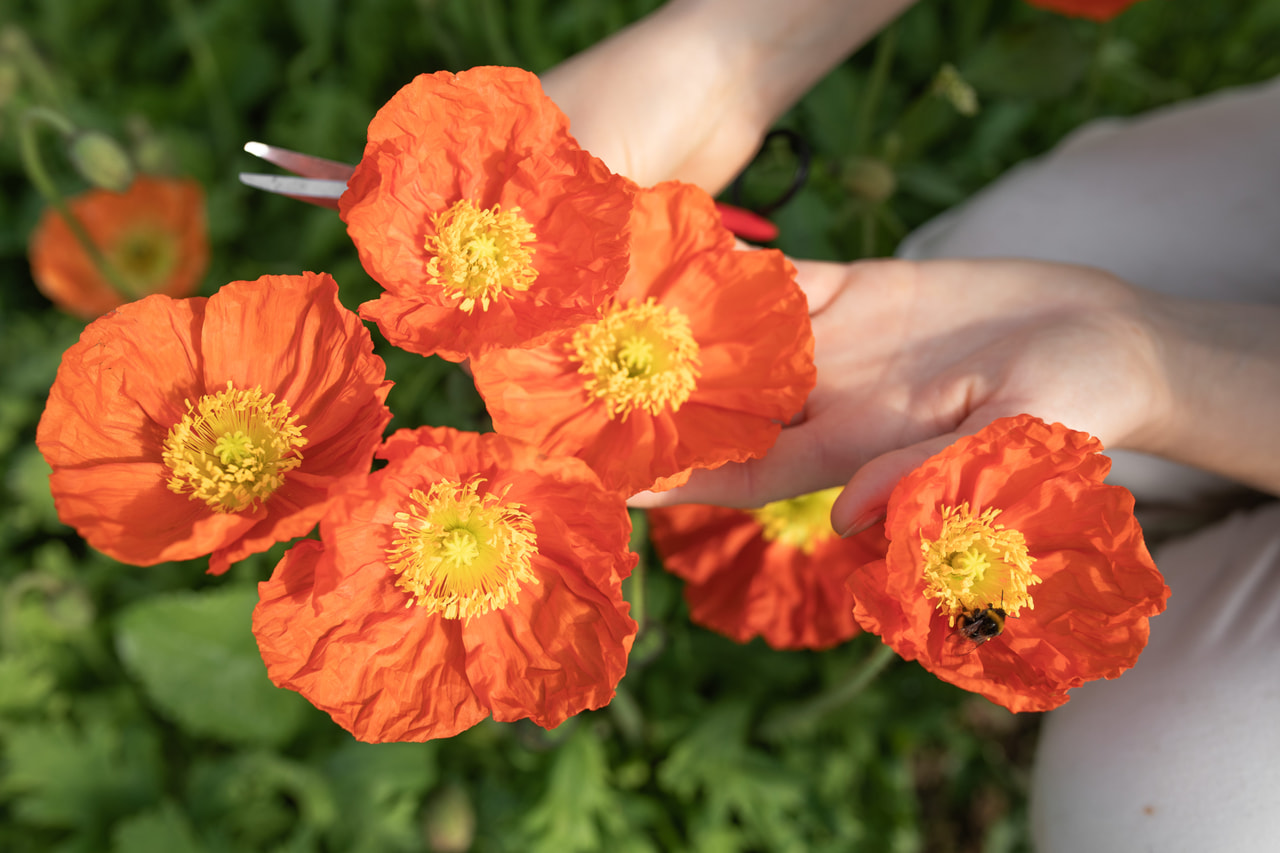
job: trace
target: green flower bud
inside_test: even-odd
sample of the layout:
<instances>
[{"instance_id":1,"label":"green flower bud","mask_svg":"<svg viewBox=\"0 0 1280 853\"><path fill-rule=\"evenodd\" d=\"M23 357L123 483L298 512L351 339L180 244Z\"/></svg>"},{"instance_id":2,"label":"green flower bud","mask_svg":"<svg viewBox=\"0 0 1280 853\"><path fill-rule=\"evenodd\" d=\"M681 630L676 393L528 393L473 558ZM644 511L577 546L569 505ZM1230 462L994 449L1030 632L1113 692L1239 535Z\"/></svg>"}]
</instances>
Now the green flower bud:
<instances>
[{"instance_id":1,"label":"green flower bud","mask_svg":"<svg viewBox=\"0 0 1280 853\"><path fill-rule=\"evenodd\" d=\"M849 163L845 172L845 184L852 193L874 203L880 203L888 200L896 190L896 177L891 167L881 160L872 158L858 158Z\"/></svg>"},{"instance_id":2,"label":"green flower bud","mask_svg":"<svg viewBox=\"0 0 1280 853\"><path fill-rule=\"evenodd\" d=\"M464 853L471 849L475 837L476 821L475 809L465 789L457 784L447 784L433 795L427 806L423 821L423 828L431 849L437 853Z\"/></svg>"},{"instance_id":3,"label":"green flower bud","mask_svg":"<svg viewBox=\"0 0 1280 853\"><path fill-rule=\"evenodd\" d=\"M130 186L134 177L134 166L127 152L111 137L99 131L91 130L73 134L68 145L68 154L74 166L85 180L97 187L116 192L122 192Z\"/></svg>"}]
</instances>

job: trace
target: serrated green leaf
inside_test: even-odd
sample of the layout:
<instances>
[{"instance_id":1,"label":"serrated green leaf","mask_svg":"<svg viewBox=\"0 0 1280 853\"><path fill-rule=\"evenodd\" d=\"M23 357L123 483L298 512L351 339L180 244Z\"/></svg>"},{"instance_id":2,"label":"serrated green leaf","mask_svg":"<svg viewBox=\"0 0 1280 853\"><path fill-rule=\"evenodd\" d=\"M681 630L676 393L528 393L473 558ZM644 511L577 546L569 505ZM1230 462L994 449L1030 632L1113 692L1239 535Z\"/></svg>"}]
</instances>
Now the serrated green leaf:
<instances>
[{"instance_id":1,"label":"serrated green leaf","mask_svg":"<svg viewBox=\"0 0 1280 853\"><path fill-rule=\"evenodd\" d=\"M128 671L140 681L151 702L191 734L237 743L282 744L298 733L310 706L296 694L275 687L268 678L251 631L251 614L257 599L254 589L234 587L201 593L172 593L143 600L125 610L116 622L115 640L118 652Z\"/></svg>"},{"instance_id":2,"label":"serrated green leaf","mask_svg":"<svg viewBox=\"0 0 1280 853\"><path fill-rule=\"evenodd\" d=\"M339 748L326 761L324 767L337 801L342 804L343 821L334 826L329 840L332 849L361 853L421 850L422 841L420 815L425 795L437 778L435 743L366 744L352 741Z\"/></svg>"},{"instance_id":3,"label":"serrated green leaf","mask_svg":"<svg viewBox=\"0 0 1280 853\"><path fill-rule=\"evenodd\" d=\"M774 758L745 743L749 708L742 704L724 704L716 707L673 747L658 769L658 784L685 802L698 808L698 831L717 837L730 837L721 833L726 827L741 826L756 836L755 842L769 840L771 849L779 849L780 840L794 837L794 814L803 808L808 793L803 776L791 772Z\"/></svg>"},{"instance_id":4,"label":"serrated green leaf","mask_svg":"<svg viewBox=\"0 0 1280 853\"><path fill-rule=\"evenodd\" d=\"M530 851L534 853L573 853L605 849L603 839L606 833L621 835L621 816L616 792L609 783L607 762L601 740L587 728L580 727L558 750L547 779L545 794L526 816L524 827L531 837Z\"/></svg>"},{"instance_id":5,"label":"serrated green leaf","mask_svg":"<svg viewBox=\"0 0 1280 853\"><path fill-rule=\"evenodd\" d=\"M56 681L51 673L36 664L34 660L10 655L0 656L0 715L31 713L40 709L52 694L56 686Z\"/></svg>"},{"instance_id":6,"label":"serrated green leaf","mask_svg":"<svg viewBox=\"0 0 1280 853\"><path fill-rule=\"evenodd\" d=\"M12 798L12 812L19 821L42 827L89 829L104 827L115 819L153 802L159 793L160 783L158 742L153 732L134 725L122 727L117 719L91 718L79 730L68 723L17 725L5 735L4 756L8 771L0 780L0 800Z\"/></svg>"}]
</instances>

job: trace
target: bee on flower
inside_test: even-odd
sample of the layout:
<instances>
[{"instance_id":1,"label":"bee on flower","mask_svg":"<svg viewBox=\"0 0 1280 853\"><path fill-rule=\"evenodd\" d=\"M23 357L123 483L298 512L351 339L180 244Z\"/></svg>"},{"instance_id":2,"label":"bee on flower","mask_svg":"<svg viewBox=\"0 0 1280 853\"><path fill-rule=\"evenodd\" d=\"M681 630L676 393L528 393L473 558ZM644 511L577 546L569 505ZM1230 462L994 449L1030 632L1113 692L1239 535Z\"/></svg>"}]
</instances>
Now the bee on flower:
<instances>
[{"instance_id":1,"label":"bee on flower","mask_svg":"<svg viewBox=\"0 0 1280 853\"><path fill-rule=\"evenodd\" d=\"M982 431L957 441L901 480L890 497L885 525L889 543L886 555L849 576L857 619L864 629L878 634L904 658L917 660L941 678L1016 711L1046 711L1067 701L1069 689L1094 679L1116 677L1135 663L1149 635L1149 618L1163 610L1169 592L1146 547L1128 490L1103 483L1111 465L1096 438L1023 415L997 420Z\"/></svg>"}]
</instances>

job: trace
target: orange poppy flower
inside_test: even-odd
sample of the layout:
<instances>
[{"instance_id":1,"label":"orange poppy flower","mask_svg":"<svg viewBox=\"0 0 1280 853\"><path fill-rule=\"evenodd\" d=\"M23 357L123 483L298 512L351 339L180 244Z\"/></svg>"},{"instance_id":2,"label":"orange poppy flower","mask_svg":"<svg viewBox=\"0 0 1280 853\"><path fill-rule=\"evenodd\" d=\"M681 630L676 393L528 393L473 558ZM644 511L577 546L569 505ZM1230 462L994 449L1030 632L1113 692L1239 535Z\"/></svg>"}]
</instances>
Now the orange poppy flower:
<instances>
[{"instance_id":1,"label":"orange poppy flower","mask_svg":"<svg viewBox=\"0 0 1280 853\"><path fill-rule=\"evenodd\" d=\"M722 225L711 198L697 187L671 182L637 192L633 225L632 269L602 319L556 335L537 347L489 351L471 361L476 385L486 402L496 430L539 445L548 453L577 456L588 462L608 487L629 495L644 489L664 490L684 483L692 468L710 468L763 455L774 442L783 424L799 411L816 380L807 303L788 260L777 250L739 251Z\"/></svg>"},{"instance_id":2,"label":"orange poppy flower","mask_svg":"<svg viewBox=\"0 0 1280 853\"><path fill-rule=\"evenodd\" d=\"M1148 617L1163 611L1169 591L1147 551L1128 490L1103 483L1111 465L1097 440L1088 435L1022 415L995 421L977 434L962 438L903 479L890 496L885 527L890 541L887 556L850 576L858 621L909 660L915 659L943 680L981 694L1013 711L1043 711L1065 703L1068 690L1094 678L1114 678L1135 663L1148 638Z\"/></svg>"},{"instance_id":3,"label":"orange poppy flower","mask_svg":"<svg viewBox=\"0 0 1280 853\"><path fill-rule=\"evenodd\" d=\"M308 273L229 283L211 298L172 299L157 295L126 305L92 323L65 353L38 428L37 443L52 469L51 487L59 516L96 548L123 562L144 565L211 554L210 572L222 573L236 560L312 530L322 513L332 485L344 476L367 471L391 413L383 403L390 388L366 327L338 301L336 284L329 275Z\"/></svg>"},{"instance_id":4,"label":"orange poppy flower","mask_svg":"<svg viewBox=\"0 0 1280 853\"><path fill-rule=\"evenodd\" d=\"M445 427L397 431L378 454L389 464L348 489L321 525L321 542L303 541L288 551L269 581L261 584L252 626L273 683L299 692L363 742L418 741L455 735L490 716L502 722L526 718L549 729L577 713L609 703L621 678L637 627L620 592L638 557L629 550L630 520L621 497L604 491L595 475L579 459L546 457L531 447L496 434L463 433Z\"/></svg>"},{"instance_id":5,"label":"orange poppy flower","mask_svg":"<svg viewBox=\"0 0 1280 853\"><path fill-rule=\"evenodd\" d=\"M838 644L860 633L853 611L854 600L847 584L849 575L863 565L883 557L887 546L881 527L848 539L839 538L830 525L830 510L840 489L833 488L787 500L777 501L752 511L701 505L680 505L649 510L650 537L667 570L687 581L684 594L694 622L743 643L759 635L774 649L824 649Z\"/></svg>"},{"instance_id":6,"label":"orange poppy flower","mask_svg":"<svg viewBox=\"0 0 1280 853\"><path fill-rule=\"evenodd\" d=\"M601 305L618 287L627 271L627 226L632 198L627 182L580 148L568 133L568 120L542 91L536 76L516 68L482 67L454 74L443 72L418 77L392 97L369 124L367 148L340 201L340 212L367 272L386 289L379 299L360 306L362 317L375 321L389 342L413 352L459 361L482 348L520 345L598 315Z\"/></svg>"},{"instance_id":7,"label":"orange poppy flower","mask_svg":"<svg viewBox=\"0 0 1280 853\"><path fill-rule=\"evenodd\" d=\"M1100 21L1105 21L1114 18L1139 0L1026 0L1030 5L1070 16L1080 17Z\"/></svg>"},{"instance_id":8,"label":"orange poppy flower","mask_svg":"<svg viewBox=\"0 0 1280 853\"><path fill-rule=\"evenodd\" d=\"M132 300L154 293L180 297L196 291L208 265L209 255L203 189L193 180L139 176L124 193L93 189L69 201L69 207L110 266L115 270L126 293L117 292L73 235L65 220L54 209L45 210L29 242L32 276L39 290L60 308L88 320Z\"/></svg>"}]
</instances>

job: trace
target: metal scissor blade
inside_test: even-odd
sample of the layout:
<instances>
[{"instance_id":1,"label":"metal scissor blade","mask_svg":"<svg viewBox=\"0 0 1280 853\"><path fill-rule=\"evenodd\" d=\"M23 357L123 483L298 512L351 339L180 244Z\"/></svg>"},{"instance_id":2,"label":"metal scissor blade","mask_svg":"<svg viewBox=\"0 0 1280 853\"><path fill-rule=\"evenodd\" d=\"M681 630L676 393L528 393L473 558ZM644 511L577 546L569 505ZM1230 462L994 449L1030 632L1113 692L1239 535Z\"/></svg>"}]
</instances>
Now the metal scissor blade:
<instances>
[{"instance_id":1,"label":"metal scissor blade","mask_svg":"<svg viewBox=\"0 0 1280 853\"><path fill-rule=\"evenodd\" d=\"M349 164L317 157L251 140L244 145L244 150L252 155L303 177L347 182L356 167Z\"/></svg>"},{"instance_id":2,"label":"metal scissor blade","mask_svg":"<svg viewBox=\"0 0 1280 853\"><path fill-rule=\"evenodd\" d=\"M332 209L338 209L338 199L346 189L346 181L251 173L240 173L239 178L242 183L248 186Z\"/></svg>"}]
</instances>

